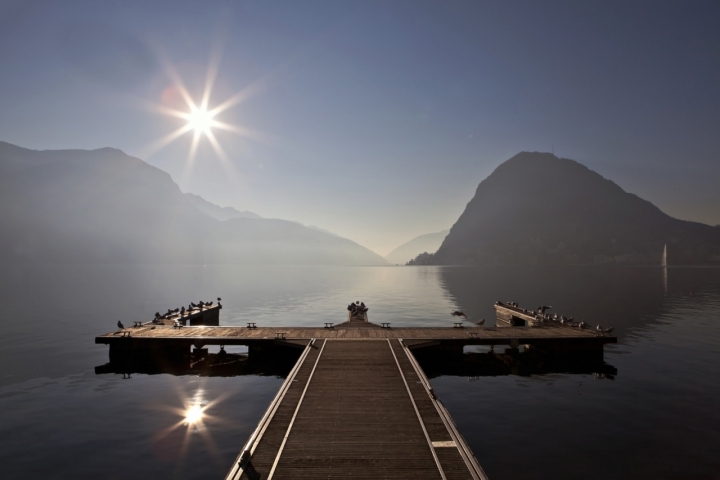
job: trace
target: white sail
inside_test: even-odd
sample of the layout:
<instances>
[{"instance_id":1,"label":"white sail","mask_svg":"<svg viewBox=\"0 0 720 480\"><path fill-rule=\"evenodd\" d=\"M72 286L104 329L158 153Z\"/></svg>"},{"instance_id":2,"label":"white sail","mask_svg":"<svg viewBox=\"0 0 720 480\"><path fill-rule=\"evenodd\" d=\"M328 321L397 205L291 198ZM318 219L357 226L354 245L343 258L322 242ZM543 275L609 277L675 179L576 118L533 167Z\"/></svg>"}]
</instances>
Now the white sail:
<instances>
[{"instance_id":1,"label":"white sail","mask_svg":"<svg viewBox=\"0 0 720 480\"><path fill-rule=\"evenodd\" d=\"M662 257L662 261L661 265L665 267L667 267L667 244L665 244L663 253Z\"/></svg>"}]
</instances>

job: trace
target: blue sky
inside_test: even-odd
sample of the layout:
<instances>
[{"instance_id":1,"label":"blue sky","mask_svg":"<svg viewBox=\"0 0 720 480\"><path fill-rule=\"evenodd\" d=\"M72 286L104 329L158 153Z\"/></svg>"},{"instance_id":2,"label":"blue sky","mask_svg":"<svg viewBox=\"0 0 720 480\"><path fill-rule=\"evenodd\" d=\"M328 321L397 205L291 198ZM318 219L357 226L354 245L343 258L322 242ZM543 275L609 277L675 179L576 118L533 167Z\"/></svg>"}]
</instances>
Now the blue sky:
<instances>
[{"instance_id":1,"label":"blue sky","mask_svg":"<svg viewBox=\"0 0 720 480\"><path fill-rule=\"evenodd\" d=\"M497 165L521 150L549 151L581 162L680 218L720 224L720 50L719 5L715 2L609 1L557 2L511 1L387 2L235 2L78 2L4 1L0 7L0 140L36 149L115 147L168 171L184 190L202 195L210 201L270 217L291 219L337 232L383 254L414 236L451 227L479 184ZM246 138L230 132L214 131L228 158L223 162L203 138L193 165L186 165L192 134L185 135L152 155L149 146L184 122L155 112L149 106L170 102L178 106L166 68L170 63L198 102L210 61L220 57L211 106L250 86L256 94L218 115L219 120L261 132L259 138Z\"/></svg>"}]
</instances>

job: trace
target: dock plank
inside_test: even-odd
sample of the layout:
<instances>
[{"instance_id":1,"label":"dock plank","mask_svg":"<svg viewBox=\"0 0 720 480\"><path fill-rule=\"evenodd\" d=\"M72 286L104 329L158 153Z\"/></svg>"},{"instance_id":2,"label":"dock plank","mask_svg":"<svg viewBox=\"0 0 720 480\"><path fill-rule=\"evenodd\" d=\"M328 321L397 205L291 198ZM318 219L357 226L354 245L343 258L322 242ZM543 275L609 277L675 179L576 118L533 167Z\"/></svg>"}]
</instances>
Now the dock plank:
<instances>
[{"instance_id":1,"label":"dock plank","mask_svg":"<svg viewBox=\"0 0 720 480\"><path fill-rule=\"evenodd\" d=\"M444 422L422 382L428 380L413 366L411 354L398 340L339 340L335 339L317 343L315 352L303 359L300 368L240 478L250 480L262 478L279 480L304 478L321 479L429 479L452 480L458 479L485 480L485 475L474 475L455 443L458 433L450 433L448 424ZM227 480L236 480L238 472L231 472Z\"/></svg>"}]
</instances>

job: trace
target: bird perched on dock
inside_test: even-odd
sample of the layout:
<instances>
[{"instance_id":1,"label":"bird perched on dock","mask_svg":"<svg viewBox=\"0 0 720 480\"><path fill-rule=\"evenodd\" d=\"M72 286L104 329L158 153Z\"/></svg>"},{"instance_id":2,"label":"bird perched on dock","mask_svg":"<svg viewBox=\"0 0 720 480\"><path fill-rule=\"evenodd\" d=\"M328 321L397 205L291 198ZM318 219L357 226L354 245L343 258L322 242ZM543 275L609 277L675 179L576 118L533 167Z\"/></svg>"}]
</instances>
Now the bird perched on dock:
<instances>
[{"instance_id":1,"label":"bird perched on dock","mask_svg":"<svg viewBox=\"0 0 720 480\"><path fill-rule=\"evenodd\" d=\"M474 323L479 326L483 326L485 324L485 320L483 317L483 319L477 322Z\"/></svg>"},{"instance_id":2,"label":"bird perched on dock","mask_svg":"<svg viewBox=\"0 0 720 480\"><path fill-rule=\"evenodd\" d=\"M451 316L455 317L466 318L464 319L468 318L466 314L464 312L457 310L456 310L451 313Z\"/></svg>"},{"instance_id":3,"label":"bird perched on dock","mask_svg":"<svg viewBox=\"0 0 720 480\"><path fill-rule=\"evenodd\" d=\"M117 325L119 329L123 329L125 328L123 323L119 320L118 319Z\"/></svg>"},{"instance_id":4,"label":"bird perched on dock","mask_svg":"<svg viewBox=\"0 0 720 480\"><path fill-rule=\"evenodd\" d=\"M583 321L581 321L579 325L580 330L581 329L583 329L587 328L587 324Z\"/></svg>"},{"instance_id":5,"label":"bird perched on dock","mask_svg":"<svg viewBox=\"0 0 720 480\"><path fill-rule=\"evenodd\" d=\"M603 333L611 333L613 331L614 327L610 327L604 330L603 329Z\"/></svg>"},{"instance_id":6,"label":"bird perched on dock","mask_svg":"<svg viewBox=\"0 0 720 480\"><path fill-rule=\"evenodd\" d=\"M191 307L196 308L199 306L193 302L192 302L190 303Z\"/></svg>"},{"instance_id":7,"label":"bird perched on dock","mask_svg":"<svg viewBox=\"0 0 720 480\"><path fill-rule=\"evenodd\" d=\"M552 309L552 306L539 306L537 310L544 314L546 310Z\"/></svg>"},{"instance_id":8,"label":"bird perched on dock","mask_svg":"<svg viewBox=\"0 0 720 480\"><path fill-rule=\"evenodd\" d=\"M210 301L212 302L207 302L204 304L208 307L211 307L212 306L214 302Z\"/></svg>"},{"instance_id":9,"label":"bird perched on dock","mask_svg":"<svg viewBox=\"0 0 720 480\"><path fill-rule=\"evenodd\" d=\"M180 311L181 315L184 315L186 310L184 306L183 305Z\"/></svg>"}]
</instances>

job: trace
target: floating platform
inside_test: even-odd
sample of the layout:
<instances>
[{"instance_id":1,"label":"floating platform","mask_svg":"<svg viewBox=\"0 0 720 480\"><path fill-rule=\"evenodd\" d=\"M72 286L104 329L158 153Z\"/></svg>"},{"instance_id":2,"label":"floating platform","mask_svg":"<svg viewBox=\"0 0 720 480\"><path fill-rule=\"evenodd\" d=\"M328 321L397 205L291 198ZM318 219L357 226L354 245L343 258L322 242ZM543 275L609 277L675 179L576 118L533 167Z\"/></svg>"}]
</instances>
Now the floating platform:
<instances>
[{"instance_id":1,"label":"floating platform","mask_svg":"<svg viewBox=\"0 0 720 480\"><path fill-rule=\"evenodd\" d=\"M514 353L521 344L547 355L589 354L601 359L604 344L617 342L616 337L556 324L533 327L482 327L457 321L453 327L393 327L389 322L378 325L368 321L366 313L360 313L337 325L326 323L324 327L258 327L252 322L245 327L201 326L171 326L157 323L146 323L96 337L95 343L110 345L110 359L187 357L192 346L199 353L208 354L203 348L209 345L248 345L249 359L277 356L292 350L299 357L276 396L229 471L226 480L314 479L318 478L483 480L487 478L447 411L433 390L413 351L452 358L461 357L465 345L506 345Z\"/></svg>"}]
</instances>

